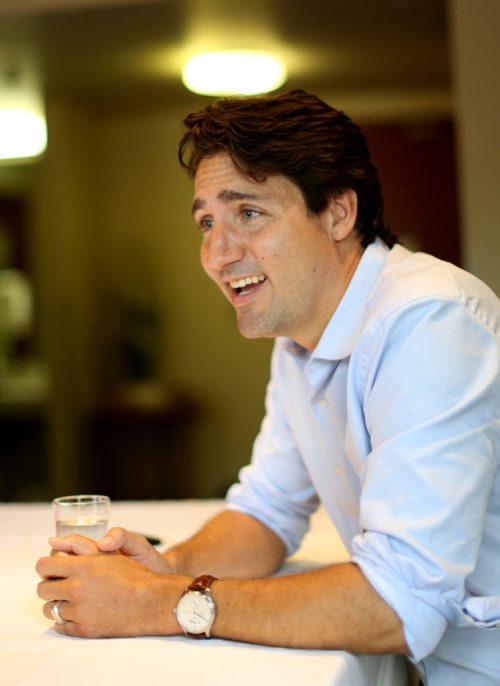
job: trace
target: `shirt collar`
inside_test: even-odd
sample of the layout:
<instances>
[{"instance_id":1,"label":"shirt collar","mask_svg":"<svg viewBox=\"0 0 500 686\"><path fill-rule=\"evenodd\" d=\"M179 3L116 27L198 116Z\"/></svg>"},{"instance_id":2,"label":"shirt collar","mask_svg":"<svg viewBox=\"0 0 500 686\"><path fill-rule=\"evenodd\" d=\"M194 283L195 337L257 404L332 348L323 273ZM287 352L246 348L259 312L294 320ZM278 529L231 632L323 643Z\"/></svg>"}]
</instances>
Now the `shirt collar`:
<instances>
[{"instance_id":1,"label":"shirt collar","mask_svg":"<svg viewBox=\"0 0 500 686\"><path fill-rule=\"evenodd\" d=\"M366 248L342 299L324 330L316 347L311 354L301 346L290 339L286 339L286 349L295 356L300 365L303 366L314 359L330 360L339 360L349 357L357 340L366 316L366 305L369 295L389 252L389 248L378 238Z\"/></svg>"}]
</instances>

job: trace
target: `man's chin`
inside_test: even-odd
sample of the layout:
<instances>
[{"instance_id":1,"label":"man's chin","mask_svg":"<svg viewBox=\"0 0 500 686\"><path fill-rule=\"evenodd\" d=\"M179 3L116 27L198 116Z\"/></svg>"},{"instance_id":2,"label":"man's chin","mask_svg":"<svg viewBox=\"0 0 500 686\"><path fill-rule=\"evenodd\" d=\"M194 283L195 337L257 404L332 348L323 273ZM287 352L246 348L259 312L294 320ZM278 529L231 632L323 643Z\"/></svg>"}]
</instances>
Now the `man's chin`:
<instances>
[{"instance_id":1,"label":"man's chin","mask_svg":"<svg viewBox=\"0 0 500 686\"><path fill-rule=\"evenodd\" d=\"M267 326L263 323L254 321L251 322L244 318L237 316L237 323L240 334L244 337L248 339L273 338L277 335L274 330L273 327Z\"/></svg>"}]
</instances>

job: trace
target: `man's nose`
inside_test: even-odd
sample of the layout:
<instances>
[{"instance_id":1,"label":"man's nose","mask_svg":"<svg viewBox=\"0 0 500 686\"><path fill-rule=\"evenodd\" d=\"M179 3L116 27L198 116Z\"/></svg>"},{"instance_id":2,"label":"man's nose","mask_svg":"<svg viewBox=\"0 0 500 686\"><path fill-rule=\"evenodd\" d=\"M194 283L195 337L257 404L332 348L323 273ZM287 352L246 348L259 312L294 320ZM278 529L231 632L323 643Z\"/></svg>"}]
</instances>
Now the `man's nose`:
<instances>
[{"instance_id":1,"label":"man's nose","mask_svg":"<svg viewBox=\"0 0 500 686\"><path fill-rule=\"evenodd\" d=\"M209 235L205 240L202 250L202 258L204 266L210 269L219 271L240 260L244 253L244 249L240 240L230 228L218 225L212 228Z\"/></svg>"}]
</instances>

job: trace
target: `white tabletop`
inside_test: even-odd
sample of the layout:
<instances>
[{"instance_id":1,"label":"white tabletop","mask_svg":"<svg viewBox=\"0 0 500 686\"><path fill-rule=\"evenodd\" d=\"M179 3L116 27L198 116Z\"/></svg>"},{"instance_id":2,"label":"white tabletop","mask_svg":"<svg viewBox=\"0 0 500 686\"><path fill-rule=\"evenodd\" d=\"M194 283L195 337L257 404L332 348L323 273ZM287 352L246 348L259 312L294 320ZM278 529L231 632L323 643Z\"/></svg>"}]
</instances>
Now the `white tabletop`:
<instances>
[{"instance_id":1,"label":"white tabletop","mask_svg":"<svg viewBox=\"0 0 500 686\"><path fill-rule=\"evenodd\" d=\"M319 651L272 648L220 640L198 641L183 637L155 637L95 640L73 638L58 635L42 614L42 602L36 595L37 576L34 570L35 561L48 552L47 538L54 530L51 504L0 504L0 683L10 686L42 686L104 684L134 685L143 680L172 684L215 686L253 686L257 684L279 686L402 686L407 683L403 660L389 656L356 656L340 651ZM200 524L222 507L221 501L113 502L111 523L160 538L164 547L194 532ZM325 513L321 511L314 516L312 526L301 550L285 567L286 571L347 559L347 554Z\"/></svg>"}]
</instances>

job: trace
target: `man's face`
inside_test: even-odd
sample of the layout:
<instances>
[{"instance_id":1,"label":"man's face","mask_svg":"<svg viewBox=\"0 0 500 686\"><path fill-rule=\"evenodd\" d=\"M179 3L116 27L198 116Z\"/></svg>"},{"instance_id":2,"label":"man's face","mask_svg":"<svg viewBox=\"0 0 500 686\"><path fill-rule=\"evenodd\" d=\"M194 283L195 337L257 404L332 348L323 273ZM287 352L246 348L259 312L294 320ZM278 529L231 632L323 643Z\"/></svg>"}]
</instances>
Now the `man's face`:
<instances>
[{"instance_id":1,"label":"man's face","mask_svg":"<svg viewBox=\"0 0 500 686\"><path fill-rule=\"evenodd\" d=\"M212 278L235 308L239 329L248 338L287 336L309 349L313 349L340 299L350 277L343 273L347 270L336 243L330 236L331 211L316 215L309 214L299 187L282 175L271 176L262 182L257 182L240 172L226 154L202 159L195 177L195 199L193 205L193 216L202 233L201 262L206 272Z\"/></svg>"}]
</instances>

